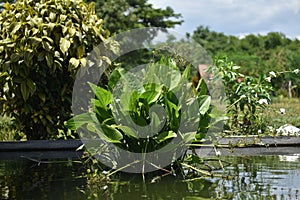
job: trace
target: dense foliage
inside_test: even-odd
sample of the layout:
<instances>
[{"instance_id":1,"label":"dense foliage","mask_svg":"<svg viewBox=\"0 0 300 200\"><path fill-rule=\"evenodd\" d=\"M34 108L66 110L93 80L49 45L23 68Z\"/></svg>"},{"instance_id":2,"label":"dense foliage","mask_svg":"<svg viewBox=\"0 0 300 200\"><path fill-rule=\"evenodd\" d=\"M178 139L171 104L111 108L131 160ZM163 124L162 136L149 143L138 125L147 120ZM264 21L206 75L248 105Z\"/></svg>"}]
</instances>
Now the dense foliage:
<instances>
[{"instance_id":1,"label":"dense foliage","mask_svg":"<svg viewBox=\"0 0 300 200\"><path fill-rule=\"evenodd\" d=\"M88 112L76 116L68 122L68 127L73 130L78 130L82 138L94 140L98 138L109 143L113 143L117 146L129 152L145 153L154 151L163 148L175 138L178 142L171 145L183 145L193 141L202 139L207 131L212 115L211 97L206 94L207 89L205 84L201 84L201 92L197 92L190 82L190 67L186 67L182 74L173 59L162 58L162 59L135 73L126 70L122 68L115 69L110 78L108 85L108 89L102 88L90 83L90 86L95 95L95 99L91 99L91 108ZM93 153L99 153L99 149Z\"/></svg>"},{"instance_id":2,"label":"dense foliage","mask_svg":"<svg viewBox=\"0 0 300 200\"><path fill-rule=\"evenodd\" d=\"M217 74L218 78L222 79L224 84L225 88L227 107L227 115L228 119L226 125L225 131L229 131L233 134L248 134L257 133L257 131L262 129L259 122L258 117L260 112L270 103L271 99L271 93L273 89L271 85L268 81L271 77L266 77L266 75L262 74L258 77L248 76L237 71L243 67L235 65L235 62L229 61L227 57L221 58L215 58L214 63L215 68L211 68L208 70L215 70L214 74Z\"/></svg>"},{"instance_id":3,"label":"dense foliage","mask_svg":"<svg viewBox=\"0 0 300 200\"><path fill-rule=\"evenodd\" d=\"M176 14L170 6L165 9L159 8L154 8L152 4L148 3L147 0L84 0L87 2L95 2L96 12L99 18L104 19L105 22L104 27L109 30L113 33L118 33L136 28L151 27L171 28L182 23L182 20L174 20L181 17L181 14Z\"/></svg>"},{"instance_id":4,"label":"dense foliage","mask_svg":"<svg viewBox=\"0 0 300 200\"><path fill-rule=\"evenodd\" d=\"M194 31L192 38L198 42L213 56L223 57L225 55L238 66L245 66L238 71L244 74L255 77L260 77L261 74L266 74L270 71L276 71L280 72L287 71L292 71L300 67L300 41L297 39L292 40L281 33L271 32L266 35L257 35L251 34L241 38L234 36L227 35L210 30L208 27L200 26ZM288 73L276 78L272 83L272 85L275 89L273 95L295 96L300 96L300 80L298 75Z\"/></svg>"},{"instance_id":5,"label":"dense foliage","mask_svg":"<svg viewBox=\"0 0 300 200\"><path fill-rule=\"evenodd\" d=\"M103 21L96 16L93 4L88 5L80 0L50 0L44 1L20 0L13 4L6 3L3 10L0 15L0 110L2 115L5 114L11 117L15 120L17 130L23 132L27 135L27 139L44 139L57 137L61 132L66 133L64 122L70 118L71 112L71 101L74 78L79 66L83 67L87 64L85 58L88 52L92 50L93 46L105 40L108 34L102 27Z\"/></svg>"}]
</instances>

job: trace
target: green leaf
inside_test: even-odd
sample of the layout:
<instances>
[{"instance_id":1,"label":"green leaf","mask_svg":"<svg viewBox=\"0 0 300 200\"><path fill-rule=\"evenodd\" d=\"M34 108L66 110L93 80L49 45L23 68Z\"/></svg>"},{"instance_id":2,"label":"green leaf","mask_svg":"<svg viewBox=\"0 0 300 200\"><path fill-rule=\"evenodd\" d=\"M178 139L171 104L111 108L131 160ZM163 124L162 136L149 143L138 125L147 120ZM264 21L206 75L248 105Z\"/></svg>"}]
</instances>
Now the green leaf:
<instances>
[{"instance_id":1,"label":"green leaf","mask_svg":"<svg viewBox=\"0 0 300 200\"><path fill-rule=\"evenodd\" d=\"M200 99L200 103L199 104L201 105L199 109L200 114L203 115L209 110L211 103L211 97L207 95L200 96L203 98Z\"/></svg>"},{"instance_id":2,"label":"green leaf","mask_svg":"<svg viewBox=\"0 0 300 200\"><path fill-rule=\"evenodd\" d=\"M27 79L26 82L26 84L29 89L29 93L32 94L34 93L36 89L36 85L35 84L31 79Z\"/></svg>"},{"instance_id":3,"label":"green leaf","mask_svg":"<svg viewBox=\"0 0 300 200\"><path fill-rule=\"evenodd\" d=\"M40 99L44 102L46 101L46 97L44 93L40 92L39 91L38 95Z\"/></svg>"},{"instance_id":4,"label":"green leaf","mask_svg":"<svg viewBox=\"0 0 300 200\"><path fill-rule=\"evenodd\" d=\"M111 141L119 141L124 138L123 137L123 136L121 132L119 131L114 127L106 125L102 125L100 126L103 131L107 137L111 139Z\"/></svg>"},{"instance_id":5,"label":"green leaf","mask_svg":"<svg viewBox=\"0 0 300 200\"><path fill-rule=\"evenodd\" d=\"M80 62L80 60L73 57L72 57L69 62L69 68L68 66L69 70L73 69L72 70L77 68L79 66Z\"/></svg>"},{"instance_id":6,"label":"green leaf","mask_svg":"<svg viewBox=\"0 0 300 200\"><path fill-rule=\"evenodd\" d=\"M86 58L81 58L79 59L82 66L83 67L85 67L87 63Z\"/></svg>"},{"instance_id":7,"label":"green leaf","mask_svg":"<svg viewBox=\"0 0 300 200\"><path fill-rule=\"evenodd\" d=\"M167 132L158 133L160 134L154 138L157 142L157 143L161 143L171 138L173 138L177 137L177 134L175 132L171 131L167 131Z\"/></svg>"},{"instance_id":8,"label":"green leaf","mask_svg":"<svg viewBox=\"0 0 300 200\"><path fill-rule=\"evenodd\" d=\"M52 47L49 42L43 40L42 43L42 47L47 51L51 51L52 49Z\"/></svg>"},{"instance_id":9,"label":"green leaf","mask_svg":"<svg viewBox=\"0 0 300 200\"><path fill-rule=\"evenodd\" d=\"M69 49L71 45L71 42L65 38L61 38L60 41L60 50L63 51L61 52L65 54Z\"/></svg>"},{"instance_id":10,"label":"green leaf","mask_svg":"<svg viewBox=\"0 0 300 200\"><path fill-rule=\"evenodd\" d=\"M152 112L151 115L151 121L150 125L151 129L151 132L156 133L160 131L162 121L158 115L156 113Z\"/></svg>"},{"instance_id":11,"label":"green leaf","mask_svg":"<svg viewBox=\"0 0 300 200\"><path fill-rule=\"evenodd\" d=\"M119 70L123 70L122 68L118 68L114 70L110 75L109 82L108 81L108 86L110 90L113 90L120 79L121 75L121 72L120 74Z\"/></svg>"},{"instance_id":12,"label":"green leaf","mask_svg":"<svg viewBox=\"0 0 300 200\"><path fill-rule=\"evenodd\" d=\"M107 108L108 105L112 102L113 98L111 92L108 91L102 88L97 86L94 84L89 82L88 84L89 84L93 92L99 101L99 106L100 104L102 108Z\"/></svg>"},{"instance_id":13,"label":"green leaf","mask_svg":"<svg viewBox=\"0 0 300 200\"><path fill-rule=\"evenodd\" d=\"M140 98L145 99L148 103L149 104L156 102L159 98L160 97L160 93L156 91L147 91L145 92L140 95Z\"/></svg>"},{"instance_id":14,"label":"green leaf","mask_svg":"<svg viewBox=\"0 0 300 200\"><path fill-rule=\"evenodd\" d=\"M10 27L11 29L11 30L10 34L13 35L21 28L21 22L15 22L13 23L12 23Z\"/></svg>"},{"instance_id":15,"label":"green leaf","mask_svg":"<svg viewBox=\"0 0 300 200\"><path fill-rule=\"evenodd\" d=\"M138 134L131 128L127 126L119 125L117 126L116 127L122 131L126 135L133 138L138 138Z\"/></svg>"},{"instance_id":16,"label":"green leaf","mask_svg":"<svg viewBox=\"0 0 300 200\"><path fill-rule=\"evenodd\" d=\"M54 63L53 56L51 53L47 52L46 52L45 56L47 64L50 69L53 67L53 61Z\"/></svg>"},{"instance_id":17,"label":"green leaf","mask_svg":"<svg viewBox=\"0 0 300 200\"><path fill-rule=\"evenodd\" d=\"M82 113L84 114L80 114L75 116L69 120L67 121L65 126L69 129L72 130L76 130L81 127L85 124L92 123L94 121L92 115L94 114L86 113Z\"/></svg>"},{"instance_id":18,"label":"green leaf","mask_svg":"<svg viewBox=\"0 0 300 200\"><path fill-rule=\"evenodd\" d=\"M21 83L21 91L23 99L24 100L26 101L28 99L29 95L29 87L28 89L26 80L23 80Z\"/></svg>"}]
</instances>

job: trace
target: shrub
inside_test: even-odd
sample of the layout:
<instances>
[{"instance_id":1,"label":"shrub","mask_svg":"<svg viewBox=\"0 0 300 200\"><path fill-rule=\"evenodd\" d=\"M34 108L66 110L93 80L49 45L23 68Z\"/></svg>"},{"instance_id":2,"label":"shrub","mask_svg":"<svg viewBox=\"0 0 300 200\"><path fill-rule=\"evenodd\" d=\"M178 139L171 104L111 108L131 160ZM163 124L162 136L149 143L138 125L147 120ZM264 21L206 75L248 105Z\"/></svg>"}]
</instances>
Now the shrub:
<instances>
[{"instance_id":1,"label":"shrub","mask_svg":"<svg viewBox=\"0 0 300 200\"><path fill-rule=\"evenodd\" d=\"M227 57L217 58L214 60L215 72L222 80L224 84L225 88L226 97L227 105L227 114L228 118L227 123L228 128L236 134L256 133L260 128L258 121L258 109L264 109L270 103L271 99L271 93L273 89L271 85L268 81L268 78L263 74L258 78L246 75L239 73L240 66L236 66L233 62L229 61ZM213 68L209 69L212 70Z\"/></svg>"},{"instance_id":2,"label":"shrub","mask_svg":"<svg viewBox=\"0 0 300 200\"><path fill-rule=\"evenodd\" d=\"M42 0L38 1L30 0L19 0L12 4L6 3L3 10L0 15L0 107L2 113L14 118L16 123L17 130L25 133L28 139L45 139L54 138L58 136L60 132L67 133L63 123L70 118L71 110L72 90L75 76L78 68L86 66L86 54L92 50L94 46L102 42L108 37L109 33L102 28L103 20L97 18L93 4L88 5L81 0Z\"/></svg>"},{"instance_id":3,"label":"shrub","mask_svg":"<svg viewBox=\"0 0 300 200\"><path fill-rule=\"evenodd\" d=\"M152 63L147 67L134 72L121 68L117 68L112 72L109 80L107 89L90 83L89 84L96 98L90 100L90 108L87 112L74 116L67 124L71 130L77 130L84 141L91 141L86 143L91 154L110 163L108 165L124 166L130 163L130 158L126 159L122 159L126 154L119 153L119 149L123 149L127 152L144 153L159 151L159 159L163 156L161 152L170 153L170 160L180 146L204 138L210 124L211 114L213 107L211 104L211 97L205 93L207 90L205 82L201 85L201 92L197 92L189 80L191 66L186 67L182 75L174 59L162 57L158 62ZM141 161L139 155L132 155L129 153L133 158L134 161ZM105 145L101 142L97 143L98 139L104 140ZM118 148L106 144L114 143ZM157 160L149 156L153 160L154 164ZM167 150L162 148L170 148L171 145L173 147ZM137 166L136 170L141 170ZM121 162L125 160L125 164Z\"/></svg>"}]
</instances>

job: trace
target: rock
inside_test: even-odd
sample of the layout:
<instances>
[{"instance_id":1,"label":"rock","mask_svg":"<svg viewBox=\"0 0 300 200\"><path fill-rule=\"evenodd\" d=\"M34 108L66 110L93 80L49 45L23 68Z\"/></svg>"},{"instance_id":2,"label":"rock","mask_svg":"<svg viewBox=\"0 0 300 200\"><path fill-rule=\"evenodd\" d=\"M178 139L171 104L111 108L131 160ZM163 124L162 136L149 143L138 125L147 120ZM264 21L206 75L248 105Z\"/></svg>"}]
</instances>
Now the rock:
<instances>
[{"instance_id":1,"label":"rock","mask_svg":"<svg viewBox=\"0 0 300 200\"><path fill-rule=\"evenodd\" d=\"M284 136L299 136L300 132L300 129L294 126L287 124L286 124L282 126L277 129L276 128L276 133L280 134Z\"/></svg>"}]
</instances>

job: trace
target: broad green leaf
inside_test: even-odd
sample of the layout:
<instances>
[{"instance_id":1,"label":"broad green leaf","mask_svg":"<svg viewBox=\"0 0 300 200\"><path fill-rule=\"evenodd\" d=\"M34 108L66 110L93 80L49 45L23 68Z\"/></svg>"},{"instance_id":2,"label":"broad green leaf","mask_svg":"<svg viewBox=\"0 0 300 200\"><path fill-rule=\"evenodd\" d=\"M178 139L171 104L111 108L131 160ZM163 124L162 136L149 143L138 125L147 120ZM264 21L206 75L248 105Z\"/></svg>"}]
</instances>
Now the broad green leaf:
<instances>
[{"instance_id":1,"label":"broad green leaf","mask_svg":"<svg viewBox=\"0 0 300 200\"><path fill-rule=\"evenodd\" d=\"M84 113L82 114L76 115L72 118L66 122L66 127L71 130L76 130L81 127L85 124L92 123L93 121L93 119L90 113Z\"/></svg>"},{"instance_id":2,"label":"broad green leaf","mask_svg":"<svg viewBox=\"0 0 300 200\"><path fill-rule=\"evenodd\" d=\"M156 91L147 91L143 93L140 95L140 98L145 99L146 99L146 100L148 103L149 104L156 102L159 98L160 97L160 93Z\"/></svg>"},{"instance_id":3,"label":"broad green leaf","mask_svg":"<svg viewBox=\"0 0 300 200\"><path fill-rule=\"evenodd\" d=\"M151 122L150 124L151 132L156 133L158 133L160 130L162 122L163 116L161 116L161 119L155 112L151 112Z\"/></svg>"},{"instance_id":4,"label":"broad green leaf","mask_svg":"<svg viewBox=\"0 0 300 200\"><path fill-rule=\"evenodd\" d=\"M119 131L114 127L105 125L101 125L100 127L107 137L112 141L117 141L119 142L122 138L123 140L123 136L120 131Z\"/></svg>"},{"instance_id":5,"label":"broad green leaf","mask_svg":"<svg viewBox=\"0 0 300 200\"><path fill-rule=\"evenodd\" d=\"M93 92L99 101L100 104L102 108L107 108L107 106L111 103L113 99L112 94L108 91L102 88L97 86L94 84L89 82L89 84Z\"/></svg>"},{"instance_id":6,"label":"broad green leaf","mask_svg":"<svg viewBox=\"0 0 300 200\"><path fill-rule=\"evenodd\" d=\"M203 95L205 96L201 96L202 98L199 103L200 105L199 111L201 115L203 115L209 110L211 103L211 97L207 95Z\"/></svg>"},{"instance_id":7,"label":"broad green leaf","mask_svg":"<svg viewBox=\"0 0 300 200\"><path fill-rule=\"evenodd\" d=\"M29 87L28 89L26 80L23 80L21 83L21 91L23 99L24 100L26 101L28 99L29 95Z\"/></svg>"},{"instance_id":8,"label":"broad green leaf","mask_svg":"<svg viewBox=\"0 0 300 200\"><path fill-rule=\"evenodd\" d=\"M108 142L115 143L119 143L121 142L117 140L113 140L106 135L103 130L100 126L93 123L88 123L86 127L88 131L92 132L97 134L101 140Z\"/></svg>"},{"instance_id":9,"label":"broad green leaf","mask_svg":"<svg viewBox=\"0 0 300 200\"><path fill-rule=\"evenodd\" d=\"M44 102L46 101L46 97L44 93L40 92L39 91L38 95L40 99Z\"/></svg>"},{"instance_id":10,"label":"broad green leaf","mask_svg":"<svg viewBox=\"0 0 300 200\"><path fill-rule=\"evenodd\" d=\"M29 93L32 94L34 93L36 89L36 85L35 84L31 79L27 79L26 82L27 86L29 89Z\"/></svg>"},{"instance_id":11,"label":"broad green leaf","mask_svg":"<svg viewBox=\"0 0 300 200\"><path fill-rule=\"evenodd\" d=\"M60 41L60 50L63 51L61 52L65 54L69 49L71 45L71 43L68 39L64 38L61 38Z\"/></svg>"},{"instance_id":12,"label":"broad green leaf","mask_svg":"<svg viewBox=\"0 0 300 200\"><path fill-rule=\"evenodd\" d=\"M110 75L109 81L108 84L109 89L112 90L114 89L120 79L121 75L121 72L120 74L119 70L123 70L122 68L118 68L114 70Z\"/></svg>"},{"instance_id":13,"label":"broad green leaf","mask_svg":"<svg viewBox=\"0 0 300 200\"><path fill-rule=\"evenodd\" d=\"M82 58L85 54L85 47L86 46L82 45L78 47L77 50L77 54L78 58Z\"/></svg>"},{"instance_id":14,"label":"broad green leaf","mask_svg":"<svg viewBox=\"0 0 300 200\"><path fill-rule=\"evenodd\" d=\"M124 134L130 137L137 138L138 138L138 135L135 130L130 127L121 125L117 125L119 126L115 126L119 129L123 132L124 132Z\"/></svg>"}]
</instances>

